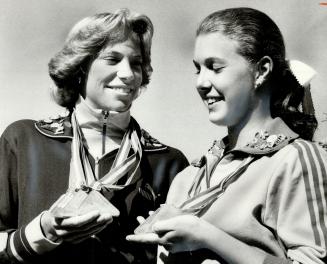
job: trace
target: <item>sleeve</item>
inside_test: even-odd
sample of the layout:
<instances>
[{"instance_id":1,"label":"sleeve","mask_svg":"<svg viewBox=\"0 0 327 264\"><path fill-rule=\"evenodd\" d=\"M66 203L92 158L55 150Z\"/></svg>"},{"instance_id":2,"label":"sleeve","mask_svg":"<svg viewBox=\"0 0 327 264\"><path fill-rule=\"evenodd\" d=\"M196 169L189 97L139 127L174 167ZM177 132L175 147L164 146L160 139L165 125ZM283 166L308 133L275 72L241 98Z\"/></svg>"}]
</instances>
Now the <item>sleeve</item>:
<instances>
[{"instance_id":1,"label":"sleeve","mask_svg":"<svg viewBox=\"0 0 327 264\"><path fill-rule=\"evenodd\" d=\"M169 172L170 178L169 177L170 185L176 175L190 165L187 159L184 154L180 151L176 149L175 148L174 162L172 163L170 173Z\"/></svg>"},{"instance_id":2,"label":"sleeve","mask_svg":"<svg viewBox=\"0 0 327 264\"><path fill-rule=\"evenodd\" d=\"M1 196L0 203L0 263L10 263L23 262L50 250L58 246L58 244L46 239L42 232L40 221L41 215L32 220L28 225L18 228L18 193L17 164L17 159L14 144L10 144L4 135L0 138L0 192Z\"/></svg>"},{"instance_id":3,"label":"sleeve","mask_svg":"<svg viewBox=\"0 0 327 264\"><path fill-rule=\"evenodd\" d=\"M316 144L302 140L297 140L291 145L287 147L286 153L271 179L268 189L264 222L276 232L276 236L279 240L281 247L285 248L286 256L296 264L321 264L326 263L327 235L327 209L326 205L327 199L327 153Z\"/></svg>"},{"instance_id":4,"label":"sleeve","mask_svg":"<svg viewBox=\"0 0 327 264\"><path fill-rule=\"evenodd\" d=\"M168 147L168 149L164 151L153 152L148 154L146 159L144 159L143 170L145 171L150 170L153 174L153 188L155 192L159 194L156 201L157 206L165 202L167 196L168 190L173 180L177 174L181 171L188 165L188 161L182 152L174 148Z\"/></svg>"}]
</instances>

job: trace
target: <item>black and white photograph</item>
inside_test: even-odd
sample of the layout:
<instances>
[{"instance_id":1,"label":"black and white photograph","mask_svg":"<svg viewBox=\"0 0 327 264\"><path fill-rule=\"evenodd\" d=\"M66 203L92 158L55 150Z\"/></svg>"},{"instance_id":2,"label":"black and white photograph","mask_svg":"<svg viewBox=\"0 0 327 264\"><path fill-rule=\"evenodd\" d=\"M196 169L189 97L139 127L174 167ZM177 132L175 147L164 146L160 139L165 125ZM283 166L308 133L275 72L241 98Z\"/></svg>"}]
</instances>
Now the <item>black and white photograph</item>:
<instances>
[{"instance_id":1,"label":"black and white photograph","mask_svg":"<svg viewBox=\"0 0 327 264\"><path fill-rule=\"evenodd\" d=\"M22 0L16 1L0 0L0 264L24 263L139 264L208 263L227 264L323 264L327 262L327 1L305 0L85 0Z\"/></svg>"}]
</instances>

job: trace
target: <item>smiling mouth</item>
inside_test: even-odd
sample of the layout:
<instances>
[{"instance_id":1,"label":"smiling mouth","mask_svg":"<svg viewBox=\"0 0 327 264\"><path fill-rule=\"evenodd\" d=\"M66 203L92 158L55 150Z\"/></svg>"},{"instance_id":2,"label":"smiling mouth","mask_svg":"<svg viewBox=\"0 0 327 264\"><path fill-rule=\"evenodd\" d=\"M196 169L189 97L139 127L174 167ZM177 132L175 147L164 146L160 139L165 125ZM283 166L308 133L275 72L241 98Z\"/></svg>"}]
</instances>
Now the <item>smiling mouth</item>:
<instances>
[{"instance_id":1,"label":"smiling mouth","mask_svg":"<svg viewBox=\"0 0 327 264\"><path fill-rule=\"evenodd\" d=\"M133 89L128 87L118 87L106 86L106 88L108 88L122 94L131 94L133 91Z\"/></svg>"},{"instance_id":2,"label":"smiling mouth","mask_svg":"<svg viewBox=\"0 0 327 264\"><path fill-rule=\"evenodd\" d=\"M224 97L222 96L218 96L220 97L209 97L205 99L207 100L205 100L208 106L210 106L224 99Z\"/></svg>"}]
</instances>

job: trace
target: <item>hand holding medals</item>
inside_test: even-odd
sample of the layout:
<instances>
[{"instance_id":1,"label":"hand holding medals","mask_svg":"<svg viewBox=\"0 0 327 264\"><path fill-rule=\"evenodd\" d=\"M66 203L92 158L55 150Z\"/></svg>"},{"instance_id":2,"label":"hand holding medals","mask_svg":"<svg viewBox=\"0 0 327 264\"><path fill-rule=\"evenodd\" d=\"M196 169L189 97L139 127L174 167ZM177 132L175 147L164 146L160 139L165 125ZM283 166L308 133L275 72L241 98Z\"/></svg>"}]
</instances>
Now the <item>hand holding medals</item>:
<instances>
[{"instance_id":1,"label":"hand holding medals","mask_svg":"<svg viewBox=\"0 0 327 264\"><path fill-rule=\"evenodd\" d=\"M42 215L41 222L42 231L47 238L54 242L61 242L63 241L73 243L79 243L103 230L106 226L112 222L114 216L119 216L119 211L104 198L101 194L96 191L91 191L89 195L84 191L81 190L72 194L67 193L59 198L51 208Z\"/></svg>"},{"instance_id":2,"label":"hand holding medals","mask_svg":"<svg viewBox=\"0 0 327 264\"><path fill-rule=\"evenodd\" d=\"M135 235L130 235L126 237L127 240L135 242L162 245L169 251L173 253L178 252L195 250L201 248L203 245L203 241L202 236L209 230L211 225L207 222L172 205L165 204L152 214L134 231Z\"/></svg>"}]
</instances>

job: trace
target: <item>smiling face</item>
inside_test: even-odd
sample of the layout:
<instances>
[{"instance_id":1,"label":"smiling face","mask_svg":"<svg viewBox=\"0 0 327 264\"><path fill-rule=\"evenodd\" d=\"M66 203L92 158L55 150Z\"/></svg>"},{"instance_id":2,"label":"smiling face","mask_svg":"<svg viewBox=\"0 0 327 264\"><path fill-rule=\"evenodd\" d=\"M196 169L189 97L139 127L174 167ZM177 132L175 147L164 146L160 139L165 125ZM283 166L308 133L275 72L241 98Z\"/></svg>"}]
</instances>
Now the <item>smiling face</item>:
<instances>
[{"instance_id":1,"label":"smiling face","mask_svg":"<svg viewBox=\"0 0 327 264\"><path fill-rule=\"evenodd\" d=\"M142 71L141 67L142 61L141 51L138 45L129 39L124 42L112 45L108 45L91 64L89 68L84 96L87 103L93 108L98 109L121 112L128 110L131 106L134 99L138 96L140 87L142 82Z\"/></svg>"},{"instance_id":2,"label":"smiling face","mask_svg":"<svg viewBox=\"0 0 327 264\"><path fill-rule=\"evenodd\" d=\"M230 127L239 125L245 118L251 114L254 97L254 73L253 68L247 60L237 52L238 43L218 32L202 34L197 37L195 45L194 60L194 64L197 70L198 77L196 87L201 97L209 111L209 117L210 121L216 124Z\"/></svg>"}]
</instances>

